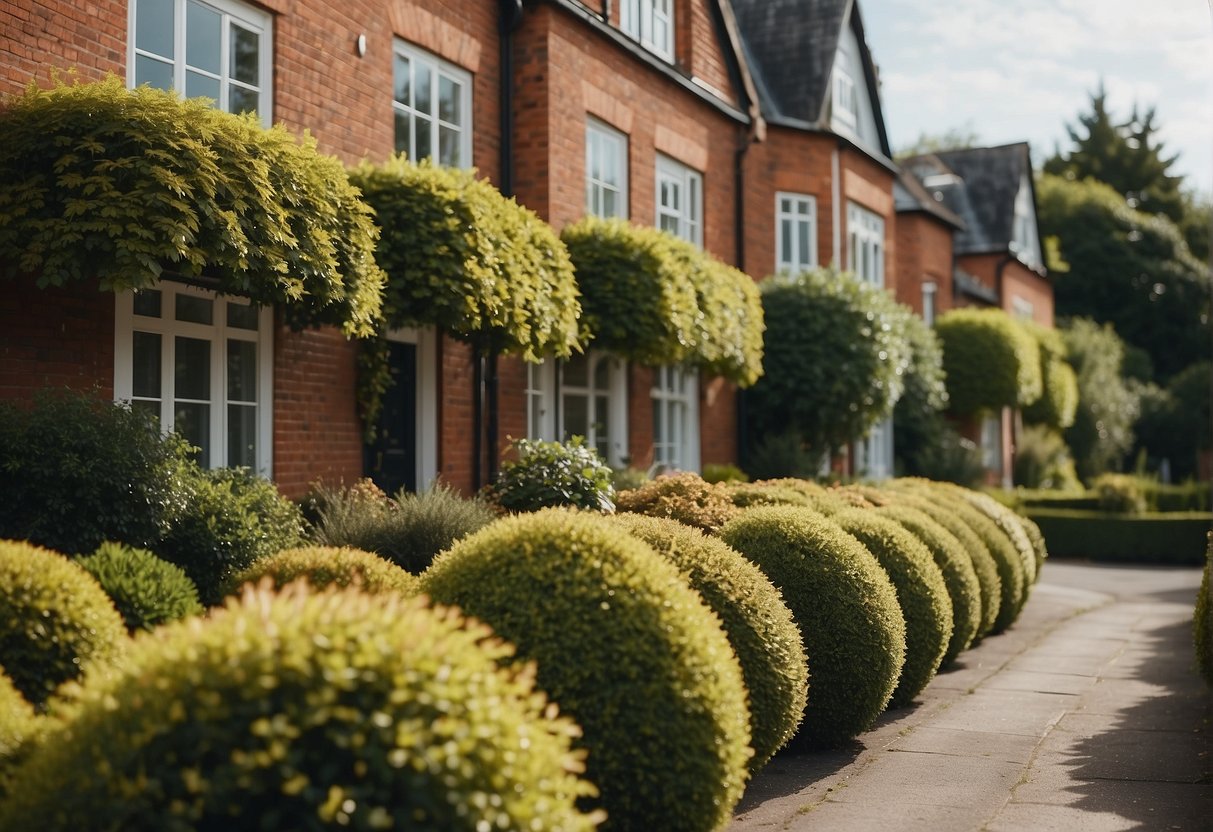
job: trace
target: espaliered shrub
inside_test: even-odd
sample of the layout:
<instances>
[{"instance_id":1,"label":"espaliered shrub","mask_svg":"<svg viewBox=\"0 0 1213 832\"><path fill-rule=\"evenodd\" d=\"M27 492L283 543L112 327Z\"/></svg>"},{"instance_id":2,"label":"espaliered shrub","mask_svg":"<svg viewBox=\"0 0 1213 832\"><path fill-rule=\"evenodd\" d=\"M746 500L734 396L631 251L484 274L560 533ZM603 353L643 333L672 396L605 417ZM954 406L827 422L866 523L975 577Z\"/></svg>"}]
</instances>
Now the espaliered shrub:
<instances>
[{"instance_id":1,"label":"espaliered shrub","mask_svg":"<svg viewBox=\"0 0 1213 832\"><path fill-rule=\"evenodd\" d=\"M565 443L523 439L514 443L519 458L503 465L491 490L491 497L503 508L510 511L536 511L546 507L570 506L608 513L615 511L615 494L612 470L598 455L595 449L585 445L582 437L575 436Z\"/></svg>"},{"instance_id":2,"label":"espaliered shrub","mask_svg":"<svg viewBox=\"0 0 1213 832\"><path fill-rule=\"evenodd\" d=\"M104 662L116 657L128 641L121 617L97 582L81 567L59 554L24 542L0 541L0 661L17 689L33 706L40 707L61 683L77 678L90 661Z\"/></svg>"},{"instance_id":3,"label":"espaliered shrub","mask_svg":"<svg viewBox=\"0 0 1213 832\"><path fill-rule=\"evenodd\" d=\"M4 798L9 773L26 755L30 749L29 744L37 734L40 726L40 720L33 708L20 694L2 668L0 668L0 802Z\"/></svg>"},{"instance_id":4,"label":"espaliered shrub","mask_svg":"<svg viewBox=\"0 0 1213 832\"><path fill-rule=\"evenodd\" d=\"M260 559L244 570L236 574L229 584L229 590L237 590L246 583L257 583L264 578L270 579L274 588L279 589L294 581L305 580L314 590L333 586L344 588L352 586L369 594L393 592L407 597L418 593L418 579L397 566L372 553L350 548L312 546L285 550Z\"/></svg>"},{"instance_id":5,"label":"espaliered shrub","mask_svg":"<svg viewBox=\"0 0 1213 832\"><path fill-rule=\"evenodd\" d=\"M1035 339L1007 313L998 309L954 309L941 316L936 324L936 332L943 346L945 370L951 410L963 415L1026 405L1036 401L1042 394L1039 348Z\"/></svg>"},{"instance_id":6,"label":"espaliered shrub","mask_svg":"<svg viewBox=\"0 0 1213 832\"><path fill-rule=\"evenodd\" d=\"M63 84L44 90L32 85L0 106L0 179L6 186L0 202L0 261L7 276L35 276L42 287L97 279L104 290L151 288L165 273L216 280L220 291L249 297L259 303L281 305L291 324L335 324L351 335L370 335L380 312L384 277L374 258L376 232L370 212L337 159L319 154L314 138L297 139L282 126L265 129L255 115L235 116L216 109L208 102L145 86L128 90L120 78L111 76L99 82Z\"/></svg>"},{"instance_id":7,"label":"espaliered shrub","mask_svg":"<svg viewBox=\"0 0 1213 832\"><path fill-rule=\"evenodd\" d=\"M94 578L109 597L130 631L151 630L159 625L203 612L196 587L183 570L145 550L116 543L105 543L92 555L80 559L76 562Z\"/></svg>"},{"instance_id":8,"label":"espaliered shrub","mask_svg":"<svg viewBox=\"0 0 1213 832\"><path fill-rule=\"evenodd\" d=\"M905 622L905 662L889 703L890 707L900 707L910 704L914 697L935 677L952 636L952 606L942 574L931 553L916 537L892 519L880 516L869 510L855 508L835 515L832 520L861 543L875 557L892 581Z\"/></svg>"},{"instance_id":9,"label":"espaliered shrub","mask_svg":"<svg viewBox=\"0 0 1213 832\"><path fill-rule=\"evenodd\" d=\"M1198 594L1194 612L1193 627L1197 667L1208 685L1213 686L1213 539L1211 539L1207 552L1201 585Z\"/></svg>"},{"instance_id":10,"label":"espaliered shrub","mask_svg":"<svg viewBox=\"0 0 1213 832\"><path fill-rule=\"evenodd\" d=\"M755 774L794 734L803 717L808 683L808 666L801 637L791 613L778 590L756 566L721 541L675 521L632 514L618 514L615 521L673 563L723 623L725 631L740 663L750 708L750 724L754 754L748 767Z\"/></svg>"},{"instance_id":11,"label":"espaliered shrub","mask_svg":"<svg viewBox=\"0 0 1213 832\"><path fill-rule=\"evenodd\" d=\"M779 588L800 629L811 668L810 688L804 721L792 744L804 747L836 747L869 728L888 704L905 661L905 624L893 585L874 557L858 542L820 514L804 508L775 506L749 509L724 527L720 538L756 564Z\"/></svg>"},{"instance_id":12,"label":"espaliered shrub","mask_svg":"<svg viewBox=\"0 0 1213 832\"><path fill-rule=\"evenodd\" d=\"M590 830L594 824L574 803L594 789L574 774L582 769L581 755L569 750L576 728L568 719L543 715L548 701L533 688L533 668L508 665L513 651L482 626L463 621L454 611L429 610L422 601L344 591L315 594L298 586L280 594L254 589L203 619L180 622L136 641L120 671L90 677L71 705L70 719L41 742L14 778L12 798L0 806L0 827L17 832L42 829L207 830L263 828L300 830L409 828L422 830L543 829ZM70 771L88 771L88 777L64 777Z\"/></svg>"},{"instance_id":13,"label":"espaliered shrub","mask_svg":"<svg viewBox=\"0 0 1213 832\"><path fill-rule=\"evenodd\" d=\"M586 803L606 810L608 829L713 830L725 824L742 792L749 755L749 719L740 667L717 618L682 580L676 568L609 519L567 510L549 510L502 519L459 543L438 557L424 576L422 589L439 603L456 605L517 645L519 656L537 661L537 682L584 730L578 745L588 751L587 777L599 787L600 799Z\"/></svg>"},{"instance_id":14,"label":"espaliered shrub","mask_svg":"<svg viewBox=\"0 0 1213 832\"><path fill-rule=\"evenodd\" d=\"M1040 398L1023 409L1023 418L1026 423L1044 425L1057 430L1068 428L1074 423L1078 402L1077 376L1066 359L1068 353L1064 338L1060 332L1029 321L1019 322L1037 342L1040 359L1040 371L1042 383Z\"/></svg>"},{"instance_id":15,"label":"espaliered shrub","mask_svg":"<svg viewBox=\"0 0 1213 832\"><path fill-rule=\"evenodd\" d=\"M730 497L729 487L719 484L709 484L694 472L659 477L637 489L618 495L617 507L619 511L671 519L709 533L717 532L737 511Z\"/></svg>"},{"instance_id":16,"label":"espaliered shrub","mask_svg":"<svg viewBox=\"0 0 1213 832\"><path fill-rule=\"evenodd\" d=\"M622 220L605 220L591 217L565 228L561 234L574 263L583 298L585 324L596 347L646 365L689 364L747 387L762 374L764 311L753 282L747 275L722 263L691 244L656 229L634 225Z\"/></svg>"}]
</instances>

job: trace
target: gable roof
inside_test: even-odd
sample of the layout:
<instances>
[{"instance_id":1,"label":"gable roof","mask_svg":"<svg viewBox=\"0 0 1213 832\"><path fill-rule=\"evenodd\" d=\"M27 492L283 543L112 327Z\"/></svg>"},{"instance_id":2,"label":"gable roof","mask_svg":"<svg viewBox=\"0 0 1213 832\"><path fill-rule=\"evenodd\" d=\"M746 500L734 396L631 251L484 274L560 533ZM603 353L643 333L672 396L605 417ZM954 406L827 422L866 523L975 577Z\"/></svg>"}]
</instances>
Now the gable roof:
<instances>
[{"instance_id":1,"label":"gable roof","mask_svg":"<svg viewBox=\"0 0 1213 832\"><path fill-rule=\"evenodd\" d=\"M894 202L896 213L926 212L939 220L959 231L963 231L967 227L962 218L926 189L915 175L903 167L894 183Z\"/></svg>"},{"instance_id":2,"label":"gable roof","mask_svg":"<svg viewBox=\"0 0 1213 832\"><path fill-rule=\"evenodd\" d=\"M966 212L973 217L973 222L966 222L969 232L958 235L956 243L957 254L1008 250L1014 237L1015 201L1024 177L1031 183L1032 175L1028 144L1024 142L1001 146L941 151L934 155L939 162L963 181L963 188L944 189L943 202L967 220Z\"/></svg>"},{"instance_id":3,"label":"gable roof","mask_svg":"<svg viewBox=\"0 0 1213 832\"><path fill-rule=\"evenodd\" d=\"M830 98L832 72L844 24L851 25L859 44L866 85L876 123L879 147L861 148L888 160L892 157L880 103L876 70L865 36L856 0L730 0L741 35L744 55L751 68L763 111L768 122L785 126L831 132L828 103Z\"/></svg>"}]
</instances>

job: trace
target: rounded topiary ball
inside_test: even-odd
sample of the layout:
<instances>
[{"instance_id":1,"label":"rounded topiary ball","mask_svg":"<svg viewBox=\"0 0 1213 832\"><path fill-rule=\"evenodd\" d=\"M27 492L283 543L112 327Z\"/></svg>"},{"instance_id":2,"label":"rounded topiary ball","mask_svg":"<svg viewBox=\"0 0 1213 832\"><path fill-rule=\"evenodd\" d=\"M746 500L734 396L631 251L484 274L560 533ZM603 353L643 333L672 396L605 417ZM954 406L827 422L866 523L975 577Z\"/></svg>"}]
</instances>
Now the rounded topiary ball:
<instances>
[{"instance_id":1,"label":"rounded topiary ball","mask_svg":"<svg viewBox=\"0 0 1213 832\"><path fill-rule=\"evenodd\" d=\"M710 533L715 532L737 512L729 493L729 487L724 484L710 484L694 473L682 473L675 475L662 476L631 491L618 495L616 506L618 511L672 519Z\"/></svg>"},{"instance_id":2,"label":"rounded topiary ball","mask_svg":"<svg viewBox=\"0 0 1213 832\"><path fill-rule=\"evenodd\" d=\"M994 522L1002 533L1009 539L1019 556L1022 567L1022 603L1026 603L1032 588L1036 581L1037 563L1035 550L1019 515L987 494L965 489L949 483L939 483L937 487L944 488L963 498Z\"/></svg>"},{"instance_id":3,"label":"rounded topiary ball","mask_svg":"<svg viewBox=\"0 0 1213 832\"><path fill-rule=\"evenodd\" d=\"M777 506L751 508L725 526L720 537L756 564L781 591L801 631L812 674L804 721L792 744L811 747L836 746L868 729L887 705L905 661L905 625L893 585L875 558L859 542L821 515L809 509Z\"/></svg>"},{"instance_id":4,"label":"rounded topiary ball","mask_svg":"<svg viewBox=\"0 0 1213 832\"><path fill-rule=\"evenodd\" d=\"M752 483L731 482L725 484L728 496L737 508L747 508L762 505L793 505L811 508L815 505L810 497L799 490L782 485L774 485L762 482Z\"/></svg>"},{"instance_id":5,"label":"rounded topiary ball","mask_svg":"<svg viewBox=\"0 0 1213 832\"><path fill-rule=\"evenodd\" d=\"M761 570L719 539L710 537L675 521L632 514L619 514L615 522L652 547L654 551L671 561L721 620L739 661L749 696L753 755L749 771L756 772L793 736L803 717L809 676L807 662L799 630L780 593Z\"/></svg>"},{"instance_id":6,"label":"rounded topiary ball","mask_svg":"<svg viewBox=\"0 0 1213 832\"><path fill-rule=\"evenodd\" d=\"M315 590L333 585L343 588L353 586L369 593L393 592L408 596L418 594L420 579L373 553L351 548L313 546L285 550L258 560L234 577L230 588L235 589L246 583L256 583L267 576L278 589L294 581L306 580Z\"/></svg>"},{"instance_id":7,"label":"rounded topiary ball","mask_svg":"<svg viewBox=\"0 0 1213 832\"><path fill-rule=\"evenodd\" d=\"M856 508L837 514L832 518L842 529L856 538L874 555L893 583L905 623L906 653L905 662L890 701L890 707L900 707L908 704L935 677L952 635L952 606L942 574L929 550L912 534L892 519L880 516L869 509Z\"/></svg>"},{"instance_id":8,"label":"rounded topiary ball","mask_svg":"<svg viewBox=\"0 0 1213 832\"><path fill-rule=\"evenodd\" d=\"M440 555L422 578L422 589L439 602L457 605L517 645L520 655L538 662L538 684L583 727L581 746L588 751L587 776L600 790L600 801L611 829L711 830L724 825L743 790L749 756L749 717L740 667L717 618L671 564L604 516L551 509L499 520Z\"/></svg>"},{"instance_id":9,"label":"rounded topiary ball","mask_svg":"<svg viewBox=\"0 0 1213 832\"><path fill-rule=\"evenodd\" d=\"M1032 547L1036 566L1035 581L1039 581L1041 571L1048 556L1046 541L1038 524L1024 515L1016 513L1015 517L1023 528Z\"/></svg>"},{"instance_id":10,"label":"rounded topiary ball","mask_svg":"<svg viewBox=\"0 0 1213 832\"><path fill-rule=\"evenodd\" d=\"M39 708L60 684L79 677L88 661L105 662L115 657L126 643L127 635L122 619L101 587L85 570L60 554L24 542L0 541L0 660L16 687L31 704Z\"/></svg>"},{"instance_id":11,"label":"rounded topiary ball","mask_svg":"<svg viewBox=\"0 0 1213 832\"><path fill-rule=\"evenodd\" d=\"M4 670L0 667L0 799L6 792L5 784L9 772L25 755L28 750L27 744L37 732L41 718L36 715L33 708L16 689Z\"/></svg>"},{"instance_id":12,"label":"rounded topiary ball","mask_svg":"<svg viewBox=\"0 0 1213 832\"><path fill-rule=\"evenodd\" d=\"M533 689L533 667L506 665L514 651L483 626L464 621L455 611L431 610L421 600L347 590L316 593L302 585L278 592L252 587L208 616L171 624L136 639L119 673L91 675L78 692L62 726L47 735L15 775L10 800L0 807L0 828L15 830L65 829L182 830L277 829L288 830L361 829L473 830L490 829L589 830L594 820L575 808L575 800L593 789L574 774L582 768L581 756L569 749L576 728L568 719L544 716L548 701Z\"/></svg>"},{"instance_id":13,"label":"rounded topiary ball","mask_svg":"<svg viewBox=\"0 0 1213 832\"><path fill-rule=\"evenodd\" d=\"M93 576L112 601L130 631L149 630L161 624L204 612L196 587L181 568L157 557L149 551L117 543L103 543L94 554L77 560L78 564Z\"/></svg>"}]
</instances>

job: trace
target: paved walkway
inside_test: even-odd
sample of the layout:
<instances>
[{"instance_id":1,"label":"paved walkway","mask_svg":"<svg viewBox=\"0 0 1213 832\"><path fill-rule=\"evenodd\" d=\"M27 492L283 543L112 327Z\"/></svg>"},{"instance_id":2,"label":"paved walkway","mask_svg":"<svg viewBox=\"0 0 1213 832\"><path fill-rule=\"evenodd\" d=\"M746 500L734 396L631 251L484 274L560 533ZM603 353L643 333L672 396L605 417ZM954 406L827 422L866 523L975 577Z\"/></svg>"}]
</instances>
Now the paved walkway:
<instances>
[{"instance_id":1,"label":"paved walkway","mask_svg":"<svg viewBox=\"0 0 1213 832\"><path fill-rule=\"evenodd\" d=\"M1193 668L1191 617L1201 572L1195 569L1108 566L1049 562L1018 623L1007 633L984 641L931 683L914 706L890 713L850 748L835 752L778 755L751 785L728 832L759 830L899 831L1048 830L1111 832L1122 830L1213 830L1213 780L1210 775L1213 699Z\"/></svg>"}]
</instances>

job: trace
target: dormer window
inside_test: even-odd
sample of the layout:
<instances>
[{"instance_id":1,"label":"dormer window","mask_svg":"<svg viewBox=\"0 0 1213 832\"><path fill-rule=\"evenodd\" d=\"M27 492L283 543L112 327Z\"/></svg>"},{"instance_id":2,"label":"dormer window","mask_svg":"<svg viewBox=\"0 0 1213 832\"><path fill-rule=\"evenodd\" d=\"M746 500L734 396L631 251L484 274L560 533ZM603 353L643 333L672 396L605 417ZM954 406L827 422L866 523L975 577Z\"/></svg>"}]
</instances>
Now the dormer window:
<instances>
[{"instance_id":1,"label":"dormer window","mask_svg":"<svg viewBox=\"0 0 1213 832\"><path fill-rule=\"evenodd\" d=\"M646 48L668 61L673 61L674 53L674 39L673 0L623 0L620 12L620 24L623 31Z\"/></svg>"},{"instance_id":2,"label":"dormer window","mask_svg":"<svg viewBox=\"0 0 1213 832\"><path fill-rule=\"evenodd\" d=\"M834 69L834 110L833 115L835 120L853 129L856 127L858 119L858 104L854 81L840 59Z\"/></svg>"}]
</instances>

